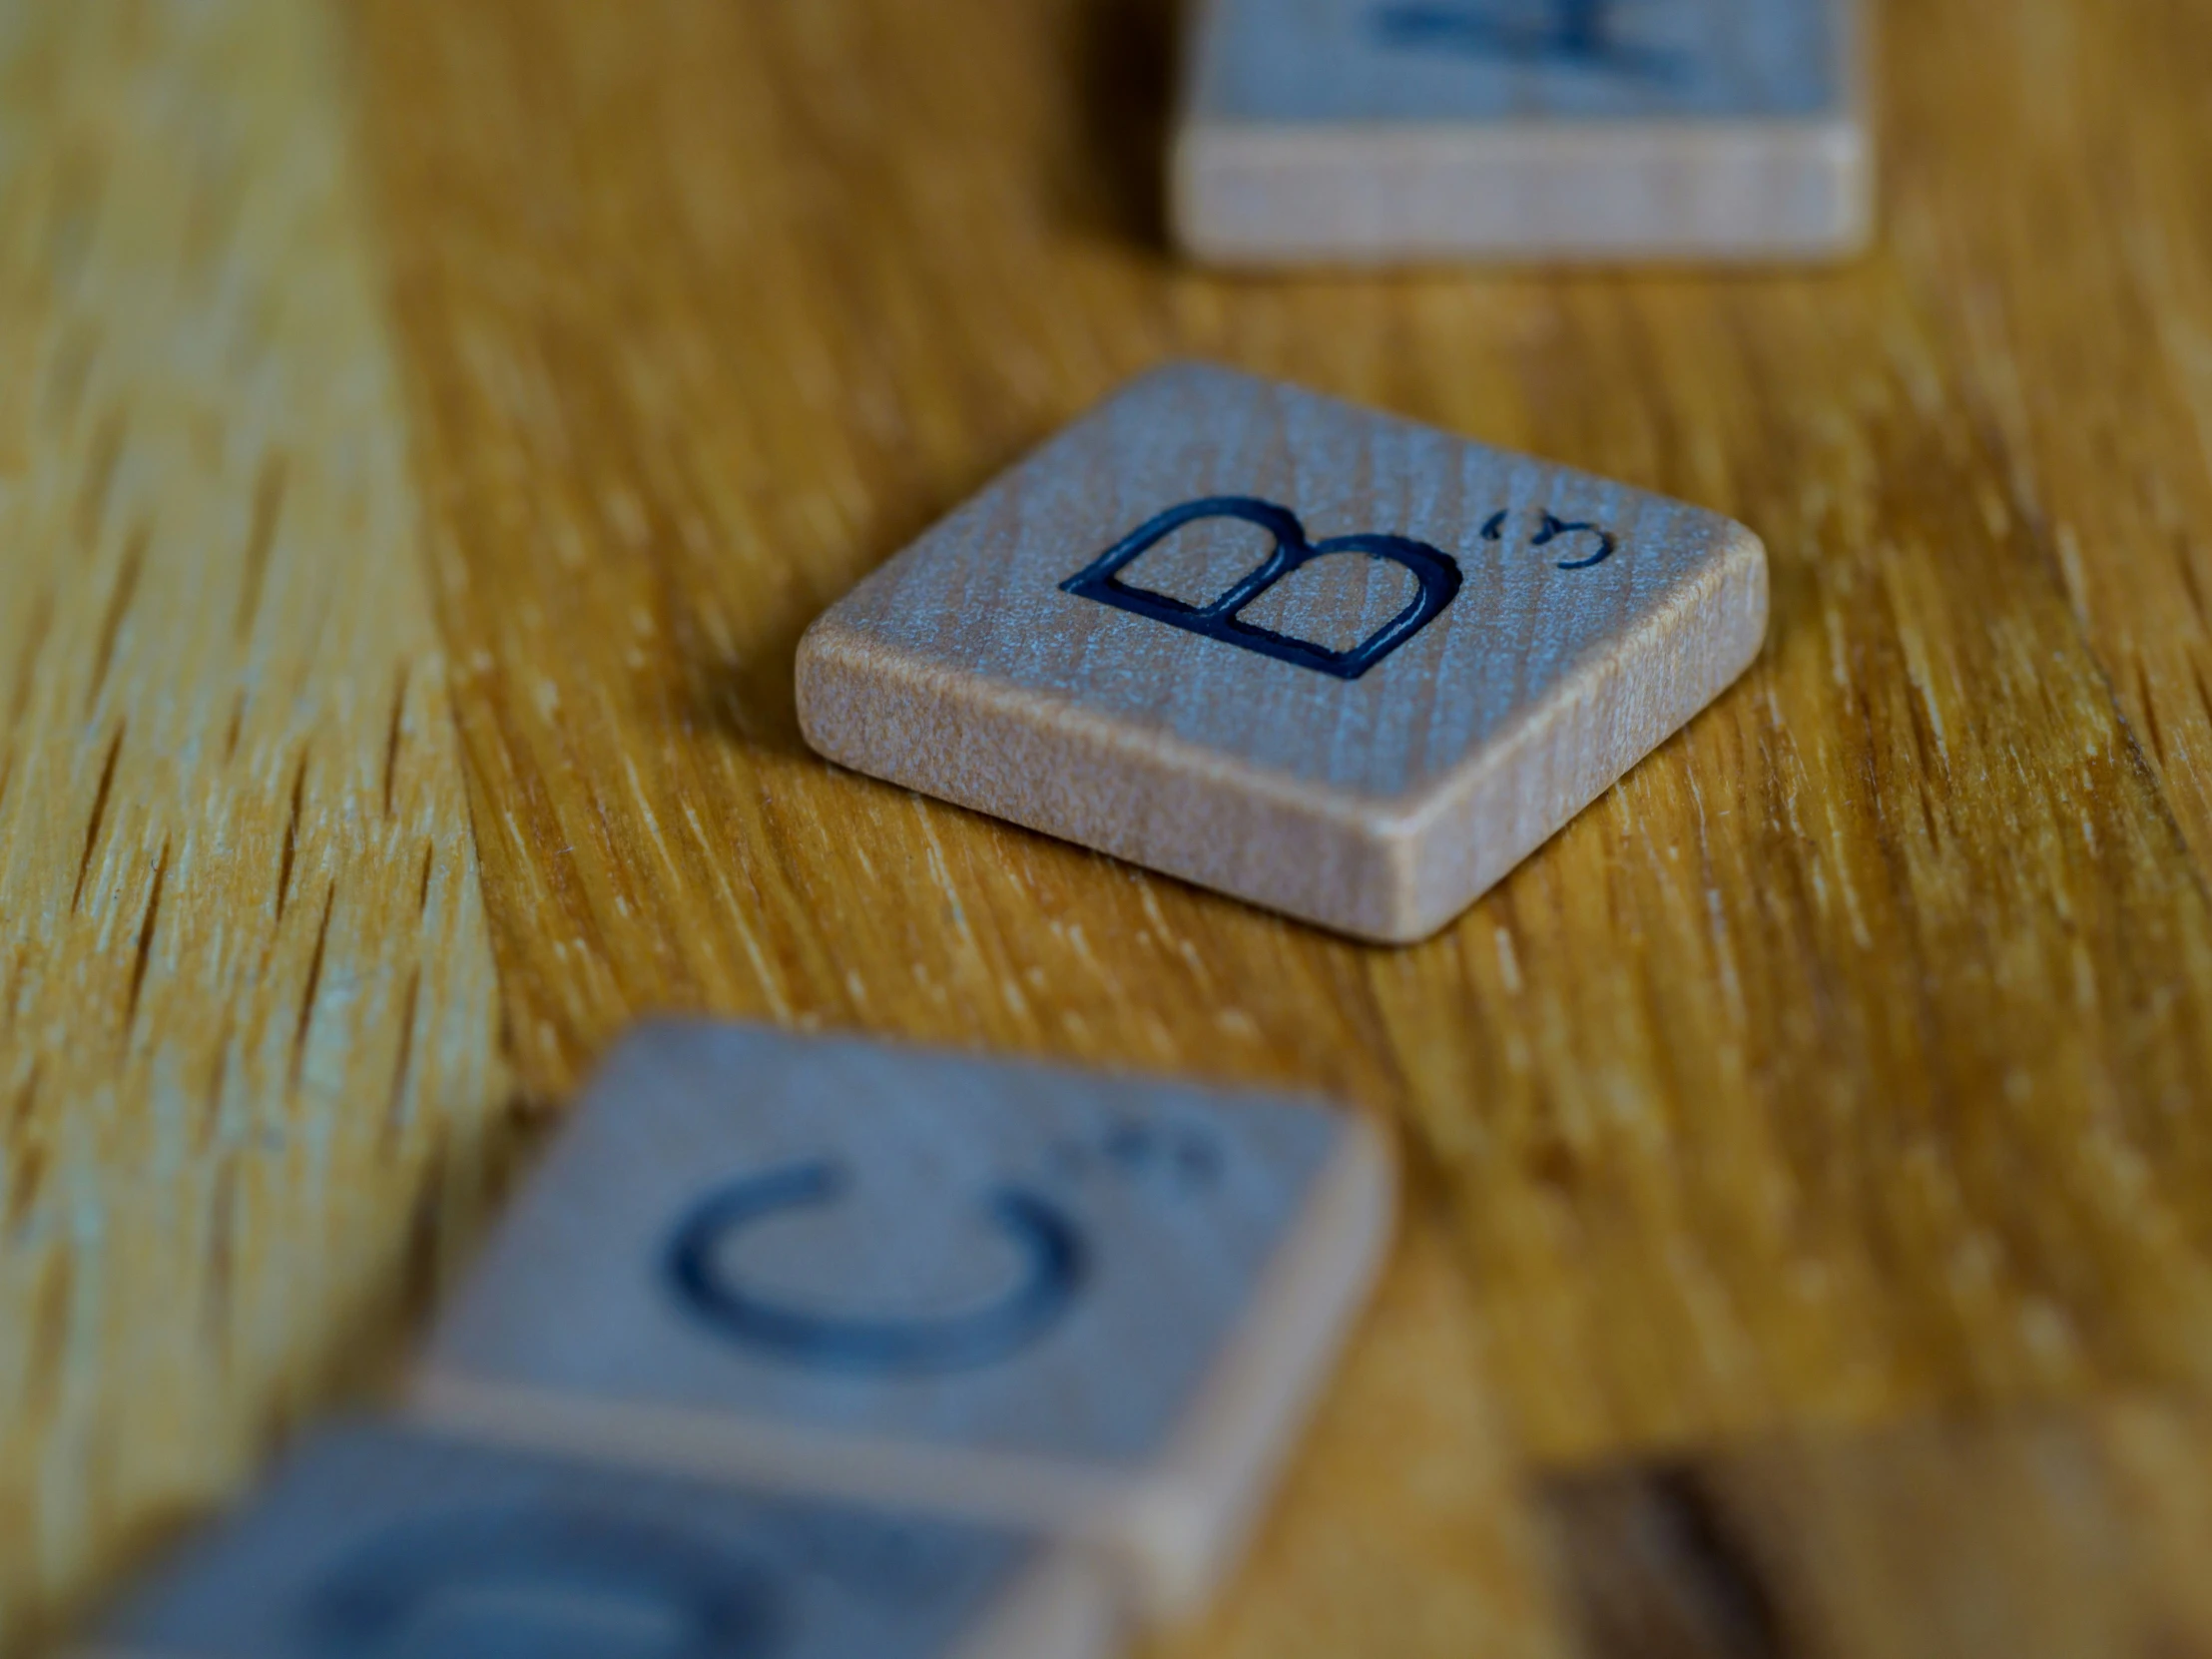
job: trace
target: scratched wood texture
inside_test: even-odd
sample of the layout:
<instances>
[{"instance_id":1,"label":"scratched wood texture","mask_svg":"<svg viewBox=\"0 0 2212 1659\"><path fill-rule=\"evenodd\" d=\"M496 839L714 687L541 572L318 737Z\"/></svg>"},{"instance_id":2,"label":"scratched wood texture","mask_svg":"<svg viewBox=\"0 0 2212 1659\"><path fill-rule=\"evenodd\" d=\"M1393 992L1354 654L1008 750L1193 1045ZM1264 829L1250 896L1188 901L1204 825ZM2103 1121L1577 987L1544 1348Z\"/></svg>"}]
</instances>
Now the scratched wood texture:
<instances>
[{"instance_id":1,"label":"scratched wood texture","mask_svg":"<svg viewBox=\"0 0 2212 1659\"><path fill-rule=\"evenodd\" d=\"M685 1007L1340 1091L1396 1128L1413 1178L1400 1255L1247 1574L1179 1655L1541 1652L1557 1644L1515 1471L1583 1469L1705 1441L2212 1382L2212 15L2192 0L1928 0L1885 8L1877 87L1885 172L1878 250L1838 273L1230 280L1177 269L1162 252L1158 188L1171 30L1159 0L353 1L325 14L275 0L0 5L0 474L10 581L0 611L1 1019L0 1579L15 1632L98 1590L160 1515L241 1475L261 1437L336 1392L471 1232L483 1178L521 1143L503 1103L556 1100L633 1014ZM856 578L1125 375L1174 353L1207 354L1710 505L1757 528L1774 560L1770 646L1745 681L1435 942L1369 950L819 764L799 745L789 676L798 633Z\"/></svg>"},{"instance_id":2,"label":"scratched wood texture","mask_svg":"<svg viewBox=\"0 0 2212 1659\"><path fill-rule=\"evenodd\" d=\"M1887 18L1888 235L1874 259L1838 275L1232 282L1177 271L1152 241L1165 30L1127 4L641 6L383 3L358 10L371 137L492 918L518 1067L553 1092L637 1009L676 1003L1332 1087L1395 1119L1443 1195L1521 1434L1546 1459L1804 1416L1869 1419L1912 1405L2204 1380L2212 1365L2212 1137L2199 1118L2212 1046L2203 634L2189 584L2205 585L2212 208L2202 170L2212 22L2192 7L1940 0ZM1715 506L1766 536L1776 583L1769 651L1743 683L1435 943L1367 950L814 762L797 743L789 686L794 636L820 608L1022 449L1129 373L1174 350L1218 355Z\"/></svg>"},{"instance_id":3,"label":"scratched wood texture","mask_svg":"<svg viewBox=\"0 0 2212 1659\"><path fill-rule=\"evenodd\" d=\"M160 1517L228 1492L261 1460L275 1426L327 1402L445 1265L444 1242L477 1206L479 1156L503 1103L493 963L406 460L399 397L322 18L276 0L218 6L45 5L0 4L0 1644L100 1587Z\"/></svg>"}]
</instances>

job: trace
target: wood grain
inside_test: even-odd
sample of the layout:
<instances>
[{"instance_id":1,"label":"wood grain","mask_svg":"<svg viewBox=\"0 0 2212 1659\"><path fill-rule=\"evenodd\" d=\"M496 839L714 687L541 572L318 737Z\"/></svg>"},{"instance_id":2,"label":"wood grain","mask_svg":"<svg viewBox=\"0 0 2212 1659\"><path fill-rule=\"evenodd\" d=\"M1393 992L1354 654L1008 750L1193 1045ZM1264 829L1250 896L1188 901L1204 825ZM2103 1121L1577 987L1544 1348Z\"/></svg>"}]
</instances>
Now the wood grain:
<instances>
[{"instance_id":1,"label":"wood grain","mask_svg":"<svg viewBox=\"0 0 2212 1659\"><path fill-rule=\"evenodd\" d=\"M1734 681L1762 650L1768 613L1767 559L1756 535L1712 513L1204 363L1144 374L962 505L817 619L796 653L797 714L810 747L840 764L1374 942L1414 942L1437 932Z\"/></svg>"},{"instance_id":2,"label":"wood grain","mask_svg":"<svg viewBox=\"0 0 2212 1659\"><path fill-rule=\"evenodd\" d=\"M449 1226L474 1208L476 1153L502 1099L492 966L440 652L421 574L399 407L319 15L250 0L220 7L0 6L0 1645L105 1580L152 1519L228 1490L257 1463L273 1426L327 1397L394 1325L410 1284L436 1276Z\"/></svg>"},{"instance_id":3,"label":"wood grain","mask_svg":"<svg viewBox=\"0 0 2212 1659\"><path fill-rule=\"evenodd\" d=\"M1537 1652L1551 1643L1506 1497L1516 1460L1579 1465L1707 1437L2209 1379L2212 851L2212 19L2192 0L1935 0L1887 8L1877 80L1887 172L1878 252L1830 276L1231 280L1178 270L1158 248L1171 22L1158 0L357 2L349 8L373 231L332 171L342 77L301 44L312 16L240 0L193 8L18 3L1 11L0 458L12 582L1 608L8 1188L0 1518L12 1625L105 1577L165 1503L229 1481L253 1438L334 1387L347 1343L404 1295L409 1214L427 1192L460 1217L494 1079L488 982L461 949L465 847L427 681L410 676L394 801L445 803L412 843L379 828L397 666L434 657L391 511L409 497L362 273L387 271L494 953L521 1084L557 1096L635 1012L682 1006L1332 1090L1397 1124L1413 1171L1414 1226L1241 1587L1188 1654ZM1725 510L1768 541L1776 587L1770 648L1746 681L1436 942L1378 954L815 763L799 745L789 674L799 632L859 577L1111 385L1168 355L1210 355ZM326 528L270 540L252 671L236 645L264 453L279 431L288 460L278 521ZM454 1042L417 1024L398 1153L324 1091L388 1100L412 965ZM137 452L136 386L198 388L189 442ZM230 1165L205 1161L154 1081L176 1075L212 1103ZM282 321L276 356L207 349L206 315ZM86 553L75 527L114 412L117 494ZM299 364L289 402L240 392L254 362ZM414 921L424 839L432 857L435 927ZM195 1361L213 1305L231 1370ZM200 172L196 134L249 133ZM217 769L242 688L240 756Z\"/></svg>"},{"instance_id":4,"label":"wood grain","mask_svg":"<svg viewBox=\"0 0 2212 1659\"><path fill-rule=\"evenodd\" d=\"M420 411L444 616L468 675L458 713L485 810L480 842L521 1065L555 1088L636 1009L701 1004L1024 1050L1321 1085L1396 1115L1447 1188L1518 1429L1539 1457L1582 1457L1704 1431L2206 1376L2208 1138L2195 1122L2212 1034L2212 920L2201 875L2067 593L2048 528L2105 487L2091 465L2026 473L1970 388L1969 342L1924 295L1977 279L1931 261L1921 232L1935 217L1994 215L2013 98L1973 105L1970 41L2012 26L1978 0L1940 0L1890 31L1900 234L1861 269L1828 276L1234 282L1183 275L1101 208L1108 181L1157 162L1159 88L1087 88L1074 66L1126 13L1079 5L760 8L741 15L665 0L606 30L583 8L365 8L370 83L398 89L372 137ZM1436 942L1406 952L1365 952L991 823L817 767L797 747L787 686L794 637L816 609L1127 372L1182 350L1220 356L1721 508L1767 539L1776 596L1769 650L1747 679ZM2134 24L2044 0L2020 37L2066 27L2094 58L2150 48ZM2148 69L2128 130L2177 143L2201 117L2183 80ZM2183 243L2208 234L2189 197L2159 198L2107 232ZM2148 405L2137 440L2178 476L2204 467L2196 431ZM2124 540L2094 550L2118 584L2132 552Z\"/></svg>"}]
</instances>

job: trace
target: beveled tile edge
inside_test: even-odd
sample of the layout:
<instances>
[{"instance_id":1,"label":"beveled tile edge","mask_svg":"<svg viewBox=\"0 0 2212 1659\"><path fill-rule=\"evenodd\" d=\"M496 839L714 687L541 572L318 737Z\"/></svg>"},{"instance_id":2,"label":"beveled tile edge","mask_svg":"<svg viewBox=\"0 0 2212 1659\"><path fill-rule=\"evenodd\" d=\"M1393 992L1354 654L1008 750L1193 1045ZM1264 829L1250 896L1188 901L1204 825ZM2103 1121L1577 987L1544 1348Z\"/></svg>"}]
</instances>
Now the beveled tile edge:
<instances>
[{"instance_id":1,"label":"beveled tile edge","mask_svg":"<svg viewBox=\"0 0 2212 1659\"><path fill-rule=\"evenodd\" d=\"M598 1464L635 1467L775 1491L923 1511L957 1519L1064 1528L1077 1516L1118 1510L1143 1470L1097 1471L1054 1459L756 1421L703 1408L637 1402L482 1380L446 1370L426 1369L411 1381L400 1409L407 1420L486 1443L559 1454Z\"/></svg>"},{"instance_id":2,"label":"beveled tile edge","mask_svg":"<svg viewBox=\"0 0 2212 1659\"><path fill-rule=\"evenodd\" d=\"M1120 1646L1126 1619L1112 1576L1082 1547L1041 1540L1038 1558L969 1640L947 1659L1100 1659Z\"/></svg>"},{"instance_id":3,"label":"beveled tile edge","mask_svg":"<svg viewBox=\"0 0 2212 1659\"><path fill-rule=\"evenodd\" d=\"M1728 531L1704 568L1626 636L1609 641L1466 760L1403 801L1382 801L1293 779L1171 735L1097 714L1070 695L1009 686L973 671L909 658L843 622L832 606L802 638L796 668L798 712L806 742L830 761L1374 943L1410 944L1435 933L1723 691L1756 657L1766 634L1768 587L1764 546L1748 528L1722 519ZM1649 663L1690 662L1690 675L1665 677L1665 697L1623 699L1623 658L1633 653ZM1619 708L1628 712L1609 761L1593 759L1589 743ZM1556 778L1549 743L1570 742L1583 763ZM1476 832L1489 816L1508 830L1485 839ZM878 716L886 706L898 709L897 730Z\"/></svg>"},{"instance_id":4,"label":"beveled tile edge","mask_svg":"<svg viewBox=\"0 0 2212 1659\"><path fill-rule=\"evenodd\" d=\"M1170 1625L1196 1615L1240 1559L1336 1371L1385 1266L1395 1235L1397 1168L1389 1143L1369 1118L1344 1111L1340 1141L1281 1252L1270 1266L1199 1399L1178 1427L1156 1477L1138 1498L1146 1513L1128 1531L1147 1551L1140 1577L1147 1620Z\"/></svg>"},{"instance_id":5,"label":"beveled tile edge","mask_svg":"<svg viewBox=\"0 0 2212 1659\"><path fill-rule=\"evenodd\" d=\"M1389 942L1414 943L1449 923L1710 706L1753 665L1764 647L1770 612L1770 587L1765 544L1746 527L1728 520L1729 534L1695 575L1670 594L1668 602L1586 661L1576 673L1527 710L1467 765L1444 777L1414 805L1395 832L1406 853Z\"/></svg>"},{"instance_id":6,"label":"beveled tile edge","mask_svg":"<svg viewBox=\"0 0 2212 1659\"><path fill-rule=\"evenodd\" d=\"M976 672L902 657L828 615L801 642L797 677L801 731L818 754L848 768L1309 921L1359 934L1383 915L1391 882L1389 845L1376 828L1389 809L1323 786L1305 785L1210 748L1100 715L1070 696L1007 686ZM886 698L897 701L904 731L894 734L873 716Z\"/></svg>"},{"instance_id":7,"label":"beveled tile edge","mask_svg":"<svg viewBox=\"0 0 2212 1659\"><path fill-rule=\"evenodd\" d=\"M1874 225L1872 142L1863 120L1845 117L1812 121L1587 123L1538 133L1433 123L1360 123L1327 129L1193 119L1172 142L1169 175L1170 218L1177 246L1192 260L1218 266L1363 265L1467 261L1811 263L1847 260L1870 246ZM1637 211L1620 212L1624 195Z\"/></svg>"}]
</instances>

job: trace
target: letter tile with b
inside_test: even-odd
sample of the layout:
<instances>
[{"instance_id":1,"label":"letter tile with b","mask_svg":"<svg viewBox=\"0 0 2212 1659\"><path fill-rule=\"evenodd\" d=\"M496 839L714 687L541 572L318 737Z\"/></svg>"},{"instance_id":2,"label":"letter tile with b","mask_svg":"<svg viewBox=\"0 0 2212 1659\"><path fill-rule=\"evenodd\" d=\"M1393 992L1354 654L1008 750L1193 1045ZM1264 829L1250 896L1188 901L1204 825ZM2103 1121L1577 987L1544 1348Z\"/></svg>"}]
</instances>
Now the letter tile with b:
<instances>
[{"instance_id":1,"label":"letter tile with b","mask_svg":"<svg viewBox=\"0 0 2212 1659\"><path fill-rule=\"evenodd\" d=\"M437 1328L411 1395L420 1413L465 1432L1073 1534L1100 1546L1145 1611L1164 1618L1193 1609L1230 1560L1379 1266L1390 1225L1389 1163L1361 1120L1309 1103L704 1022L648 1026L617 1050Z\"/></svg>"},{"instance_id":2,"label":"letter tile with b","mask_svg":"<svg viewBox=\"0 0 2212 1659\"><path fill-rule=\"evenodd\" d=\"M1366 939L1410 942L1443 926L1733 681L1759 652L1768 606L1764 550L1753 533L1717 514L1290 387L1203 365L1178 365L1144 376L1052 440L867 578L815 623L797 654L798 713L809 744L841 764Z\"/></svg>"},{"instance_id":3,"label":"letter tile with b","mask_svg":"<svg viewBox=\"0 0 2212 1659\"><path fill-rule=\"evenodd\" d=\"M295 1453L242 1510L192 1542L135 1589L79 1652L83 1659L1101 1659L1118 1644L1112 1587L1103 1572L1064 1547L1006 1529L618 1469L390 1427L360 1425L324 1431Z\"/></svg>"}]
</instances>

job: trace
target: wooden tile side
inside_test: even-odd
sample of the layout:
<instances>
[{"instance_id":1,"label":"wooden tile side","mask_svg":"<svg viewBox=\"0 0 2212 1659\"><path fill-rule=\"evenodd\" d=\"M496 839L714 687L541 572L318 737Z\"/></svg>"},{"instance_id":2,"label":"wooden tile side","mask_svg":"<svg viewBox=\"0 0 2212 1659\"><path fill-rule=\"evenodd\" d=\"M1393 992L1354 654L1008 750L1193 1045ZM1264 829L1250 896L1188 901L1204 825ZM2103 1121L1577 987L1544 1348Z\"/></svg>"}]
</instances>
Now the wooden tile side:
<instances>
[{"instance_id":1,"label":"wooden tile side","mask_svg":"<svg viewBox=\"0 0 2212 1659\"><path fill-rule=\"evenodd\" d=\"M1396 1181L1393 1159L1379 1130L1355 1118L1293 1233L1253 1299L1245 1321L1170 1447L1163 1478L1147 1492L1129 1534L1147 1562L1140 1582L1151 1590L1149 1611L1159 1619L1187 1618L1197 1611L1243 1551L1373 1291L1392 1242Z\"/></svg>"},{"instance_id":2,"label":"wooden tile side","mask_svg":"<svg viewBox=\"0 0 2212 1659\"><path fill-rule=\"evenodd\" d=\"M1102 1659L1119 1646L1123 1616L1108 1575L1083 1553L1062 1549L1045 1556L1004 1597L1000 1605L950 1659Z\"/></svg>"},{"instance_id":3,"label":"wooden tile side","mask_svg":"<svg viewBox=\"0 0 2212 1659\"><path fill-rule=\"evenodd\" d=\"M838 763L1362 938L1402 944L1440 928L1735 679L1759 653L1768 613L1765 554L1757 538L1742 530L1636 630L1600 649L1494 740L1411 802L1379 802L1284 778L1224 754L1094 713L1072 699L1012 686L893 650L831 613L811 629L798 654L798 708L809 744Z\"/></svg>"},{"instance_id":4,"label":"wooden tile side","mask_svg":"<svg viewBox=\"0 0 2212 1659\"><path fill-rule=\"evenodd\" d=\"M1274 777L1230 757L1094 714L1069 699L1007 687L977 674L915 662L830 618L809 633L797 661L801 726L812 748L842 765L1339 930L1381 936L1388 926L1390 851L1373 832L1374 809Z\"/></svg>"},{"instance_id":5,"label":"wooden tile side","mask_svg":"<svg viewBox=\"0 0 2212 1659\"><path fill-rule=\"evenodd\" d=\"M1530 710L1518 726L1416 808L1397 835L1408 852L1395 889L1392 938L1408 941L1426 936L1448 923L1713 701L1758 658L1766 637L1770 586L1764 545L1748 531L1741 531L1658 612L1588 663L1579 678Z\"/></svg>"},{"instance_id":6,"label":"wooden tile side","mask_svg":"<svg viewBox=\"0 0 2212 1659\"><path fill-rule=\"evenodd\" d=\"M556 1452L582 1459L851 1500L926 1508L937 1515L1077 1530L1086 1516L1097 1531L1100 1517L1118 1517L1131 1509L1137 1476L1085 1468L1045 1456L926 1444L884 1435L837 1433L689 1406L595 1399L521 1384L490 1382L434 1366L415 1377L402 1407L410 1419L488 1444Z\"/></svg>"}]
</instances>

